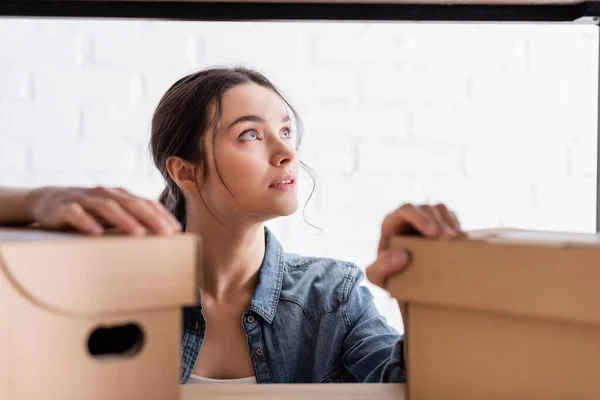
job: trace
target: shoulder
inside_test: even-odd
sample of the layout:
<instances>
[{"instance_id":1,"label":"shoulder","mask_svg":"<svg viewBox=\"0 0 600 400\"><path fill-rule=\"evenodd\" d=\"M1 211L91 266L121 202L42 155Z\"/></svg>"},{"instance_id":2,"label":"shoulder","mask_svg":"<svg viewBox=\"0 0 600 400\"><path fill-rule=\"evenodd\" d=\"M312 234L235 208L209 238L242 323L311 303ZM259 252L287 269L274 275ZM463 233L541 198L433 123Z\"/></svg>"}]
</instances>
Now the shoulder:
<instances>
[{"instance_id":1,"label":"shoulder","mask_svg":"<svg viewBox=\"0 0 600 400\"><path fill-rule=\"evenodd\" d=\"M310 257L289 253L284 253L285 271L280 299L294 302L303 307L307 313L316 318L326 313L335 311L347 303L351 291L365 276L358 266L350 262L336 259L319 257Z\"/></svg>"}]
</instances>

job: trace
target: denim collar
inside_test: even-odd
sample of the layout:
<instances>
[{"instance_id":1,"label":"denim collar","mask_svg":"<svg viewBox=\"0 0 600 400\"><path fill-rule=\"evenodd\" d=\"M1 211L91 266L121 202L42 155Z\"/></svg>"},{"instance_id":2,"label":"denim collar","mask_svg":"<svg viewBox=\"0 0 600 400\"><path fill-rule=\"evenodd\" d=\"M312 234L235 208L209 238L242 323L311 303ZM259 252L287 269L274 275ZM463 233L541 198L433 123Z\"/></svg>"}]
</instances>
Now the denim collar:
<instances>
[{"instance_id":1,"label":"denim collar","mask_svg":"<svg viewBox=\"0 0 600 400\"><path fill-rule=\"evenodd\" d=\"M282 285L284 269L284 257L283 248L273 233L265 226L265 255L260 269L258 281L254 294L249 306L249 310L253 311L260 315L263 319L269 323L273 321L278 304Z\"/></svg>"},{"instance_id":2,"label":"denim collar","mask_svg":"<svg viewBox=\"0 0 600 400\"><path fill-rule=\"evenodd\" d=\"M265 226L264 228L265 236L265 254L260 269L257 285L249 306L248 310L256 313L262 317L269 324L273 322L279 301L280 294L282 286L284 269L285 265L283 248L273 233ZM186 229L185 222L182 222L183 232ZM201 301L201 292L199 300Z\"/></svg>"}]
</instances>

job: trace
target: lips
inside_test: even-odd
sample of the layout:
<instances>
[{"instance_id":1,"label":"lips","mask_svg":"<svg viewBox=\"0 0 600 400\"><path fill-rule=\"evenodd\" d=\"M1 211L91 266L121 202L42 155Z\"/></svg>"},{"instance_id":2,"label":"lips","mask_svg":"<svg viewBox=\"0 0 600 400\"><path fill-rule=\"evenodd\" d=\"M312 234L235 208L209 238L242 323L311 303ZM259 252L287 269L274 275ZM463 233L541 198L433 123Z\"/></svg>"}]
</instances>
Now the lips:
<instances>
[{"instance_id":1,"label":"lips","mask_svg":"<svg viewBox=\"0 0 600 400\"><path fill-rule=\"evenodd\" d=\"M281 177L274 182L268 187L272 188L276 188L279 189L288 188L294 186L296 182L296 178L292 175L288 175Z\"/></svg>"}]
</instances>

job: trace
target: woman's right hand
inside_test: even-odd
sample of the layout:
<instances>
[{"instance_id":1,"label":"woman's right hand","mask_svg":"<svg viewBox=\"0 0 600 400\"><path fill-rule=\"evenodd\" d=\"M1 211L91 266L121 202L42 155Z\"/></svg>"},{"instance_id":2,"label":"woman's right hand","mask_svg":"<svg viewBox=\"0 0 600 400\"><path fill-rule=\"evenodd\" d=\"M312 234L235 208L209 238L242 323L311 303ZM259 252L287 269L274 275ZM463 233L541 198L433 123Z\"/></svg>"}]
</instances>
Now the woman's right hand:
<instances>
[{"instance_id":1,"label":"woman's right hand","mask_svg":"<svg viewBox=\"0 0 600 400\"><path fill-rule=\"evenodd\" d=\"M102 234L107 226L112 226L125 233L136 235L143 235L148 233L167 234L175 233L181 231L181 225L171 213L160 203L138 197L121 188L109 188L103 187L87 188L47 187L34 190L31 197L30 212L33 219L41 228L56 229L70 227L87 234L98 235Z\"/></svg>"}]
</instances>

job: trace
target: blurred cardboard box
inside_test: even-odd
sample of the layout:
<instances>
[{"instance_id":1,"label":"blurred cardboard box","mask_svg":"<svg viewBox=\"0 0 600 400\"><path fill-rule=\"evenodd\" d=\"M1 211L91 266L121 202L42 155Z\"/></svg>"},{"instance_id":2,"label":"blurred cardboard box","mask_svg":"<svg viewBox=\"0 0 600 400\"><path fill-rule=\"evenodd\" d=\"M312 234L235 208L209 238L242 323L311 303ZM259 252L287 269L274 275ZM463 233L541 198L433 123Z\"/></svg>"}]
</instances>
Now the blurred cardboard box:
<instances>
[{"instance_id":1,"label":"blurred cardboard box","mask_svg":"<svg viewBox=\"0 0 600 400\"><path fill-rule=\"evenodd\" d=\"M412 260L407 270L389 281L388 288L405 310L404 320L406 337L407 389L409 399L600 399L600 235L509 230L477 231L467 239L451 240L431 240L413 237L394 237L392 247L409 249Z\"/></svg>"},{"instance_id":2,"label":"blurred cardboard box","mask_svg":"<svg viewBox=\"0 0 600 400\"><path fill-rule=\"evenodd\" d=\"M28 229L0 229L0 399L21 400L159 399L163 400L178 399L180 394L180 355L182 306L196 303L198 292L196 278L200 242L197 237L190 235L131 237L115 235L93 238L79 235Z\"/></svg>"}]
</instances>

